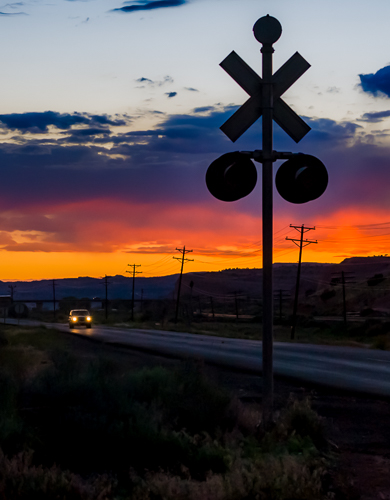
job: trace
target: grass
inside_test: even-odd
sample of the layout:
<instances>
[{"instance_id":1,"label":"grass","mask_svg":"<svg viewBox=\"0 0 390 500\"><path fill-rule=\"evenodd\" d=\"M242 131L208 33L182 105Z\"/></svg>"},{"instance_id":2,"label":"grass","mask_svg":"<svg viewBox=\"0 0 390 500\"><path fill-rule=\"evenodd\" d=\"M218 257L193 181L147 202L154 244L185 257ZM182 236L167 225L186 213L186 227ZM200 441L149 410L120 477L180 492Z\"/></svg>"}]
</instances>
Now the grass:
<instances>
[{"instance_id":1,"label":"grass","mask_svg":"<svg viewBox=\"0 0 390 500\"><path fill-rule=\"evenodd\" d=\"M0 497L6 499L56 498L67 499L197 500L300 499L323 499L327 492L327 442L323 422L311 408L308 401L293 401L279 414L272 430L265 434L259 427L260 416L258 408L246 407L206 376L200 363L184 362L174 369L159 367L134 370L106 357L86 357L70 351L69 338L57 331L43 328L2 328L0 384ZM26 351L34 356L23 356Z\"/></svg>"}]
</instances>

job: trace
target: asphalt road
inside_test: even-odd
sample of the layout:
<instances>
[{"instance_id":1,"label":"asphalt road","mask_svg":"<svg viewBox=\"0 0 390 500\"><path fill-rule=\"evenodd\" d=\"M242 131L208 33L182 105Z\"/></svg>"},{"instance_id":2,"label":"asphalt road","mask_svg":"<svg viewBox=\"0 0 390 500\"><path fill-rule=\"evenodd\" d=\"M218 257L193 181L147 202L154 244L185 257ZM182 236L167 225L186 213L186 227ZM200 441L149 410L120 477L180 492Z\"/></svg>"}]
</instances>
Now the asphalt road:
<instances>
[{"instance_id":1,"label":"asphalt road","mask_svg":"<svg viewBox=\"0 0 390 500\"><path fill-rule=\"evenodd\" d=\"M274 371L275 375L314 384L380 396L390 396L390 352L369 349L274 342ZM254 341L154 330L144 330L102 326L98 325L91 329L81 328L71 330L75 334L85 336L104 343L119 345L151 352L162 355L184 358L189 357L200 358L206 362L220 365L235 369L261 373L262 367L262 342ZM45 324L63 331L69 332L69 325ZM20 324L32 325L41 323L28 320L20 320ZM7 319L7 323L16 323L19 321Z\"/></svg>"}]
</instances>

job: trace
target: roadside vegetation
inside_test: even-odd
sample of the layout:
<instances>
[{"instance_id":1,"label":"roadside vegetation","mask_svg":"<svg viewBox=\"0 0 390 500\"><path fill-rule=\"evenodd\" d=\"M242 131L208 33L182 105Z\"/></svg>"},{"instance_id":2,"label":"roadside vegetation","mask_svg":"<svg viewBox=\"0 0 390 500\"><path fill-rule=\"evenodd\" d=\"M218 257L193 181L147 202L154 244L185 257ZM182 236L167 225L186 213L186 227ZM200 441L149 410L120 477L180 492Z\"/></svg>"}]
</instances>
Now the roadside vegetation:
<instances>
[{"instance_id":1,"label":"roadside vegetation","mask_svg":"<svg viewBox=\"0 0 390 500\"><path fill-rule=\"evenodd\" d=\"M69 336L52 329L9 327L0 325L0 497L5 500L30 498L101 500L238 500L242 499L293 500L333 498L329 469L334 458L329 452L324 423L311 408L308 401L292 401L276 415L276 423L270 431L264 432L260 424L260 407L242 404L205 375L201 363L186 361L171 369L158 366L136 370L115 361L113 357L87 356L75 349L70 350Z\"/></svg>"}]
</instances>

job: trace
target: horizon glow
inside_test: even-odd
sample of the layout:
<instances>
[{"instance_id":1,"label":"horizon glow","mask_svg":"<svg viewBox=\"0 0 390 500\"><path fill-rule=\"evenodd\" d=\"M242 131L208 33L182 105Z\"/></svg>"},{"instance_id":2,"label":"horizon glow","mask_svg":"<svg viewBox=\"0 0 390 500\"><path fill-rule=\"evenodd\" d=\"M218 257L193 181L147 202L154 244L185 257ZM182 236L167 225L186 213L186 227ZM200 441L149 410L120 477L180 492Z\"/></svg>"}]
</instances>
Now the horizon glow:
<instances>
[{"instance_id":1,"label":"horizon glow","mask_svg":"<svg viewBox=\"0 0 390 500\"><path fill-rule=\"evenodd\" d=\"M236 150L252 150L261 148L261 122L254 125L233 145L218 128L248 96L218 65L234 49L259 75L261 70L260 44L253 38L252 27L258 18L269 13L280 20L283 30L282 37L275 43L274 72L297 50L312 66L282 97L313 129L297 146L281 129L274 127L274 148L280 151L304 152L319 157L329 170L329 187L321 198L304 205L291 205L274 194L274 262L297 262L299 249L285 238L299 234L288 226L303 224L317 227L306 236L319 242L303 249L303 261L337 263L348 257L386 254L390 241L390 59L387 20L390 15L390 4L372 0L369 10L363 0L336 1L286 0L224 0L183 0L159 4L100 0L92 2L55 0L51 3L10 3L2 8L0 39L7 48L3 56L0 86L4 97L0 105L0 280L24 280L125 274L127 264L139 263L144 276L161 276L180 272L176 248L194 249L184 272L213 271L235 267L262 267L261 238L261 164L258 185L248 197L235 203L221 203L209 194L203 181L208 165L221 154ZM138 8L121 10L124 5Z\"/></svg>"}]
</instances>

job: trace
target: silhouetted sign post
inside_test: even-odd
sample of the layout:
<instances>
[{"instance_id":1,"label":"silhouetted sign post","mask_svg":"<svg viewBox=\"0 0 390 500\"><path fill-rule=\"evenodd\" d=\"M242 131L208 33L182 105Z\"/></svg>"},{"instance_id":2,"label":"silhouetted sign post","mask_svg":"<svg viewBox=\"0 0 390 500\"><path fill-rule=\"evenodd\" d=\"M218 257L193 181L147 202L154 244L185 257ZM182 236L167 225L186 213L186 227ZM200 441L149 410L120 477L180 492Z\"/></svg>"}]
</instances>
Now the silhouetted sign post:
<instances>
[{"instance_id":1,"label":"silhouetted sign post","mask_svg":"<svg viewBox=\"0 0 390 500\"><path fill-rule=\"evenodd\" d=\"M283 198L293 203L304 203L315 199L325 192L328 181L327 170L320 160L308 155L279 152L273 151L273 120L296 142L300 141L311 129L280 97L310 66L297 52L274 74L272 64L273 44L281 37L282 29L278 20L268 15L256 21L253 29L255 38L262 44L262 77L249 67L234 51L222 61L221 66L251 97L221 126L221 130L234 142L257 120L262 116L262 149L251 152L235 152L222 155L209 166L206 176L206 184L212 195L223 201L235 201L249 194L255 186L258 174L250 158L263 164L262 173L263 297L263 352L262 356L263 388L263 424L267 427L272 419L273 401L273 285L272 281L273 225L273 162L280 159L287 159L276 182L276 187Z\"/></svg>"}]
</instances>

